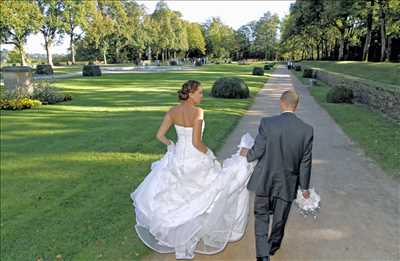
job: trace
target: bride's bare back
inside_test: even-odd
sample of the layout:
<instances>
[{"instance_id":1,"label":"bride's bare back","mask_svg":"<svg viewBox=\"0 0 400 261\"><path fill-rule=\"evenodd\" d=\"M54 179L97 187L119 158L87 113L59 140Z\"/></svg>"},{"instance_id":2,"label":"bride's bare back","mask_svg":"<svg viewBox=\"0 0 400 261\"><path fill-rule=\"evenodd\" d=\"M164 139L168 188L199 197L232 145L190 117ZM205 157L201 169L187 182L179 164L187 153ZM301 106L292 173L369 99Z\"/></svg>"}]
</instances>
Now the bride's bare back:
<instances>
[{"instance_id":1,"label":"bride's bare back","mask_svg":"<svg viewBox=\"0 0 400 261\"><path fill-rule=\"evenodd\" d=\"M168 113L172 120L173 124L175 124L184 127L191 127L193 128L195 124L195 120L199 119L199 114L202 113L202 109L197 107L192 106L188 106L183 103L174 107L172 107Z\"/></svg>"},{"instance_id":2,"label":"bride's bare back","mask_svg":"<svg viewBox=\"0 0 400 261\"><path fill-rule=\"evenodd\" d=\"M165 115L164 119L159 129L157 134L157 138L164 144L169 145L170 141L165 136L172 124L176 124L176 125L189 128L193 128L193 136L192 138L193 146L204 153L207 153L208 149L202 142L202 127L204 114L202 109L194 105L199 104L203 96L203 90L199 82L190 80L183 85L182 90L178 91L179 97L181 103L176 106L172 107Z\"/></svg>"}]
</instances>

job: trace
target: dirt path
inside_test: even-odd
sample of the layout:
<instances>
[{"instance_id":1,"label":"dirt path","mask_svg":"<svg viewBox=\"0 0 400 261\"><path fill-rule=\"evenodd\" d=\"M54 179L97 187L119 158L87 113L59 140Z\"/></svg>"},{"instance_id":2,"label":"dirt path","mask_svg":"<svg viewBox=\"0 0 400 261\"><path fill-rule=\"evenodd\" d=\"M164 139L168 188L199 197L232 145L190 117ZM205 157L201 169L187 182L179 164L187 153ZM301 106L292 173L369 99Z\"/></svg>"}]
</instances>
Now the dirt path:
<instances>
[{"instance_id":1,"label":"dirt path","mask_svg":"<svg viewBox=\"0 0 400 261\"><path fill-rule=\"evenodd\" d=\"M322 208L318 219L304 218L296 212L296 207L292 208L285 232L285 236L281 249L270 260L302 260L306 261L317 260L400 260L400 187L399 182L390 178L372 161L364 156L363 152L348 138L333 120L316 102L309 94L307 89L283 66L278 66L271 78L259 93L250 109L227 139L225 144L218 154L219 159L225 159L234 152L242 134L249 131L255 138L259 121L262 117L279 114L279 96L285 90L294 88L300 93L301 99L297 116L314 127L313 168L311 182L321 196ZM252 209L251 210L247 232L241 241L229 244L223 252L214 256L196 255L195 260L255 260L254 221ZM143 260L175 260L175 255L162 255L155 253Z\"/></svg>"}]
</instances>

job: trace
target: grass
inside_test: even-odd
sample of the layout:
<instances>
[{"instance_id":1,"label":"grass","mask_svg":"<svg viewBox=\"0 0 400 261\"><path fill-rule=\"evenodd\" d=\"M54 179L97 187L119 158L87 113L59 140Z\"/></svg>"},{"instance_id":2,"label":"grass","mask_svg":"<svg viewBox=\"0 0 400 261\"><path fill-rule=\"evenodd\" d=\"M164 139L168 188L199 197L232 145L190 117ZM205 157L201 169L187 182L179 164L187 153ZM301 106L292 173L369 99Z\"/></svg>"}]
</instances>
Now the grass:
<instances>
[{"instance_id":1,"label":"grass","mask_svg":"<svg viewBox=\"0 0 400 261\"><path fill-rule=\"evenodd\" d=\"M53 66L53 70L55 75L65 74L69 73L80 72L82 71L83 65L80 65L76 64L78 65L62 66Z\"/></svg>"},{"instance_id":2,"label":"grass","mask_svg":"<svg viewBox=\"0 0 400 261\"><path fill-rule=\"evenodd\" d=\"M389 63L385 62L379 63L368 62L344 61L338 61L334 62L330 61L302 61L301 63L308 66L313 67L320 68L325 70L357 77L366 79L387 84L396 85L400 88L400 63Z\"/></svg>"},{"instance_id":3,"label":"grass","mask_svg":"<svg viewBox=\"0 0 400 261\"><path fill-rule=\"evenodd\" d=\"M316 100L332 117L342 128L347 135L353 140L358 143L368 156L374 159L383 169L387 173L393 176L400 177L400 167L399 163L400 155L398 144L400 144L400 128L399 124L387 119L380 113L369 110L366 106L358 104L335 104L326 102L326 95L331 87L318 80L316 85L310 89L310 93ZM302 77L302 72L293 72L303 84L308 85L308 79Z\"/></svg>"},{"instance_id":4,"label":"grass","mask_svg":"<svg viewBox=\"0 0 400 261\"><path fill-rule=\"evenodd\" d=\"M253 98L268 77L251 76L252 66L224 65L208 65L197 71L139 74L121 74L90 78L75 78L56 82L56 88L73 95L72 102L43 106L38 109L18 111L1 111L1 260L35 260L37 256L45 260L55 260L56 255L61 255L64 260L137 260L150 252L138 238L133 229L135 219L130 194L149 172L151 163L161 157L167 148L155 139L155 134L166 110L177 103L177 91L185 80L192 79L200 80L205 88L205 98L201 105L205 110L206 129L204 135L204 142L215 151L222 145L224 140L251 103L254 98L239 100L209 98L211 84L220 76L233 75L241 77L248 83ZM167 135L175 140L173 128Z\"/></svg>"}]
</instances>

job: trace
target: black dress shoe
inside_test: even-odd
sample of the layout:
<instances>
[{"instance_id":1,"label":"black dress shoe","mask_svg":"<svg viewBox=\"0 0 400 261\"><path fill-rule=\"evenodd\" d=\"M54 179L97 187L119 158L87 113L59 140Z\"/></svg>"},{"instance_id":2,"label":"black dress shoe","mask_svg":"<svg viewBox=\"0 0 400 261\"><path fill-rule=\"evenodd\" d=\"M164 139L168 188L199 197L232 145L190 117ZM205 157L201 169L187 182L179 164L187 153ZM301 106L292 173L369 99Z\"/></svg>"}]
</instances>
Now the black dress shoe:
<instances>
[{"instance_id":1,"label":"black dress shoe","mask_svg":"<svg viewBox=\"0 0 400 261\"><path fill-rule=\"evenodd\" d=\"M265 256L263 257L257 257L257 261L270 261L269 256Z\"/></svg>"}]
</instances>

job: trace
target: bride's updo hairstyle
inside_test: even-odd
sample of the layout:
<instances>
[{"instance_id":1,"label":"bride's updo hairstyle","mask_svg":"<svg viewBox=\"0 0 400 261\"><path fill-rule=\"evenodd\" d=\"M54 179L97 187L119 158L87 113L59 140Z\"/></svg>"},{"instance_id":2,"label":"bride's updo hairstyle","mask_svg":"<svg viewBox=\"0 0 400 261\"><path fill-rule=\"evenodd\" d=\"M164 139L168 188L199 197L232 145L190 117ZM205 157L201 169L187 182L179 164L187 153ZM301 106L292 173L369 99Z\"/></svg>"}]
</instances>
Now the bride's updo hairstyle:
<instances>
[{"instance_id":1,"label":"bride's updo hairstyle","mask_svg":"<svg viewBox=\"0 0 400 261\"><path fill-rule=\"evenodd\" d=\"M189 93L194 93L198 88L201 84L199 81L193 80L188 80L183 84L181 89L178 92L177 91L179 100L187 100L189 97Z\"/></svg>"}]
</instances>

